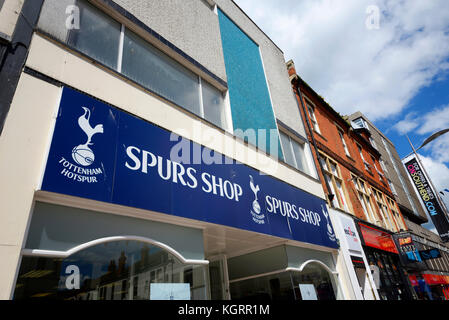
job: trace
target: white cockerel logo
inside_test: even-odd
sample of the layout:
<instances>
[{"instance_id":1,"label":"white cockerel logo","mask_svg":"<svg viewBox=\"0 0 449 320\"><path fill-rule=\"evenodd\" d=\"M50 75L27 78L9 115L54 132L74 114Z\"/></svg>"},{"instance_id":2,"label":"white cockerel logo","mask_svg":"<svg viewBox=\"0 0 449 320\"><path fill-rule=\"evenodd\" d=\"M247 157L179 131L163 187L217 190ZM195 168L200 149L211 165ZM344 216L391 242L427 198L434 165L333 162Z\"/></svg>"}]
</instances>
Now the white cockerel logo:
<instances>
[{"instance_id":1,"label":"white cockerel logo","mask_svg":"<svg viewBox=\"0 0 449 320\"><path fill-rule=\"evenodd\" d=\"M260 190L258 185L255 185L253 177L250 174L249 178L250 176L250 187L253 192L255 196L255 200L257 201L258 199L257 194L259 191Z\"/></svg>"},{"instance_id":2,"label":"white cockerel logo","mask_svg":"<svg viewBox=\"0 0 449 320\"><path fill-rule=\"evenodd\" d=\"M87 143L86 141L85 146L92 145L91 140L94 135L98 133L102 133L104 132L102 123L97 125L93 129L92 127L89 122L90 122L91 111L87 108L86 107L82 107L85 111L83 115L79 117L78 122L78 123L80 127L86 134L88 138Z\"/></svg>"},{"instance_id":3,"label":"white cockerel logo","mask_svg":"<svg viewBox=\"0 0 449 320\"><path fill-rule=\"evenodd\" d=\"M104 133L103 125L101 124L96 125L94 128L90 125L90 120L91 112L87 107L82 107L85 113L78 118L78 124L79 126L87 136L87 140L86 143L77 146L73 148L72 153L72 157L74 161L78 164L83 166L87 166L91 165L94 161L95 157L93 151L88 147L93 144L91 141L93 136L98 133Z\"/></svg>"}]
</instances>

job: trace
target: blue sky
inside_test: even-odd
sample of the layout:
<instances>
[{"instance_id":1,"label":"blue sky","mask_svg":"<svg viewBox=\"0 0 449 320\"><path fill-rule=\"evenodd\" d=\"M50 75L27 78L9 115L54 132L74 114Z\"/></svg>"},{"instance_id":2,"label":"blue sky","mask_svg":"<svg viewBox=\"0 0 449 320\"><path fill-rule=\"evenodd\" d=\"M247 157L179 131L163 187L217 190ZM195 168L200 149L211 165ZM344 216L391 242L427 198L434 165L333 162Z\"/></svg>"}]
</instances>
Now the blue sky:
<instances>
[{"instance_id":1,"label":"blue sky","mask_svg":"<svg viewBox=\"0 0 449 320\"><path fill-rule=\"evenodd\" d=\"M420 127L419 122L416 122L417 127L413 128L414 124L412 120L426 115L436 113L441 109L449 105L449 77L445 72L441 72L439 80L435 79L430 85L422 88L420 90L405 107L404 111L389 119L383 119L375 122L376 126L381 130L395 143L397 151L402 158L411 152L411 148L406 138L405 134L407 134L416 148L420 146L428 136L435 132L445 128L449 128L449 122L445 121L444 126L429 126L424 133L418 132ZM432 149L427 148L419 152L425 156L432 156ZM410 125L402 130L398 130L398 123L404 125ZM442 161L449 165L449 159L445 157L442 159ZM449 185L445 187L449 188Z\"/></svg>"},{"instance_id":2,"label":"blue sky","mask_svg":"<svg viewBox=\"0 0 449 320\"><path fill-rule=\"evenodd\" d=\"M400 156L405 157L411 150L405 135L407 133L417 148L433 132L449 127L449 3L445 0L279 0L234 0L283 51L286 60L293 59L298 73L310 85L332 106L341 113L347 115L360 110L394 143ZM419 151L422 161L438 190L449 189L449 132ZM449 206L449 193L442 197Z\"/></svg>"},{"instance_id":3,"label":"blue sky","mask_svg":"<svg viewBox=\"0 0 449 320\"><path fill-rule=\"evenodd\" d=\"M425 139L435 132L444 129L449 128L449 118L445 119L444 115L438 117L442 113L449 112L447 106L449 106L449 77L446 72L441 72L438 77L428 86L421 88L420 90L405 107L403 112L390 119L376 120L375 125L386 134L389 139L394 143L401 158L405 157L410 154L412 150L405 134L407 134L416 149L421 146ZM449 189L449 159L447 151L449 147L449 132L445 135L438 138L422 149L418 150L427 171L439 192L444 192L440 196L449 208L449 192L444 191L444 189ZM431 221L423 226L431 230L435 228ZM437 117L442 121L437 123L431 119Z\"/></svg>"}]
</instances>

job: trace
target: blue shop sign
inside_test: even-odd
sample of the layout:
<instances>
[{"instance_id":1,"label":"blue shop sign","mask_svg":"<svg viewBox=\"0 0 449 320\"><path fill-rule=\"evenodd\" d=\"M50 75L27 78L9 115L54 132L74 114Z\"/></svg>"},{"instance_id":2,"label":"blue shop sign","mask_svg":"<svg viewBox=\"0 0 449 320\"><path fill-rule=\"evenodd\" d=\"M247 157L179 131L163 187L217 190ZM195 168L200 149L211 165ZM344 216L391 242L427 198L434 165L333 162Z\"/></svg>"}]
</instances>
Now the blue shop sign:
<instances>
[{"instance_id":1,"label":"blue shop sign","mask_svg":"<svg viewBox=\"0 0 449 320\"><path fill-rule=\"evenodd\" d=\"M176 216L218 224L338 249L334 232L324 200L222 155L212 150L180 137L173 139L170 132L159 127L69 88L64 88L42 185L42 190L159 212ZM193 159L195 152L183 157L184 161L175 161L171 153L185 150L199 150L201 155L208 154L215 160L210 164L200 159Z\"/></svg>"}]
</instances>

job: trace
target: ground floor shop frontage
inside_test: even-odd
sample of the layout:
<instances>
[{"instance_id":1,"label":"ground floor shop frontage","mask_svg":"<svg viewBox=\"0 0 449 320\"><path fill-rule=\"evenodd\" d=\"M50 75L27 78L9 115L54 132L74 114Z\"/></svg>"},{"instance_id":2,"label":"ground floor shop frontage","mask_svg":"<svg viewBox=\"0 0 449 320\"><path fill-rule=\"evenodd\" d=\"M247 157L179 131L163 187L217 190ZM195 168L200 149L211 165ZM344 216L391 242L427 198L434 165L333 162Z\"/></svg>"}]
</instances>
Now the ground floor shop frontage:
<instances>
[{"instance_id":1,"label":"ground floor shop frontage","mask_svg":"<svg viewBox=\"0 0 449 320\"><path fill-rule=\"evenodd\" d=\"M10 295L12 299L42 298L88 300L183 300L228 299L243 300L263 298L274 300L324 300L345 299L344 284L338 271L338 244L324 199L251 167L228 158L190 140L173 137L171 132L77 90L61 85L45 84L42 93L51 88L54 99L42 104L55 109L47 113L56 115L53 124L43 136L47 136L45 151L34 156L44 161L36 166L35 176L28 189L34 189L32 202L21 210L27 213L23 243L15 270L14 283ZM173 159L172 149L181 141L190 150L197 150L222 160L206 164ZM27 82L18 88L18 94L26 96L29 88L44 81L26 74Z\"/></svg>"},{"instance_id":2,"label":"ground floor shop frontage","mask_svg":"<svg viewBox=\"0 0 449 320\"><path fill-rule=\"evenodd\" d=\"M408 273L401 265L399 258L399 253L394 242L392 235L388 233L363 223L359 222L358 227L363 240L363 248L373 276L379 295L382 300L411 300L415 298L408 278Z\"/></svg>"},{"instance_id":3,"label":"ground floor shop frontage","mask_svg":"<svg viewBox=\"0 0 449 320\"><path fill-rule=\"evenodd\" d=\"M409 275L408 278L415 294L416 299L423 300L448 300L449 277L447 272L448 268L448 250L446 246L434 242L435 238L431 239L416 235L416 234L410 231L408 232L403 232L394 236L395 241L399 251L399 255L402 265L407 271Z\"/></svg>"},{"instance_id":4,"label":"ground floor shop frontage","mask_svg":"<svg viewBox=\"0 0 449 320\"><path fill-rule=\"evenodd\" d=\"M409 277L411 283L417 295L419 300L449 300L449 275L440 273L440 274L427 272L428 273L422 273L410 274Z\"/></svg>"},{"instance_id":5,"label":"ground floor shop frontage","mask_svg":"<svg viewBox=\"0 0 449 320\"><path fill-rule=\"evenodd\" d=\"M350 283L351 283L352 295L351 299L356 300L378 300L380 299L368 261L363 248L361 239L356 223L351 215L335 209L330 209L330 212L337 236L340 242L340 254L344 262Z\"/></svg>"},{"instance_id":6,"label":"ground floor shop frontage","mask_svg":"<svg viewBox=\"0 0 449 320\"><path fill-rule=\"evenodd\" d=\"M85 300L236 300L241 301L274 300L329 300L344 299L341 280L336 270L335 262L337 251L313 249L308 245L227 227L196 224L190 220L174 223L160 222L165 219L161 214L149 213L134 209L132 216L127 208L116 208L109 212L87 209L100 205L92 201L38 191L25 247L23 250L13 295L13 299L43 298Z\"/></svg>"}]
</instances>

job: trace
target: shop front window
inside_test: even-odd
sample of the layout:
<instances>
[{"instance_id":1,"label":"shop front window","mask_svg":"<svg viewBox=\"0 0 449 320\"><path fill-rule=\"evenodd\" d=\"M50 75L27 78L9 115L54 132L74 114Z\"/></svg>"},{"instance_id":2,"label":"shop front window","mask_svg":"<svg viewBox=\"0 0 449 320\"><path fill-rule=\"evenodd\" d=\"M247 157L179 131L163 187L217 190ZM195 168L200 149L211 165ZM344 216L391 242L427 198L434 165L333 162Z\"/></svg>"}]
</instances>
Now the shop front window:
<instances>
[{"instance_id":1,"label":"shop front window","mask_svg":"<svg viewBox=\"0 0 449 320\"><path fill-rule=\"evenodd\" d=\"M249 301L258 301L262 300L271 301L317 300L336 300L336 283L333 275L328 272L325 268L316 263L309 263L301 272L297 271L288 271L242 280L235 280L230 283L231 299L248 302Z\"/></svg>"},{"instance_id":2,"label":"shop front window","mask_svg":"<svg viewBox=\"0 0 449 320\"><path fill-rule=\"evenodd\" d=\"M380 283L378 289L379 294L383 300L400 300L409 299L408 295L407 290L404 285L399 272L398 266L399 262L398 259L394 258L390 255L386 253L373 251L372 253L368 252L367 254L367 258L370 263L376 265L379 269Z\"/></svg>"},{"instance_id":3,"label":"shop front window","mask_svg":"<svg viewBox=\"0 0 449 320\"><path fill-rule=\"evenodd\" d=\"M151 244L137 241L124 241L119 241L103 243L80 251L66 258L56 258L29 256L23 256L13 299L44 298L71 300L203 300L207 298L204 266L185 264L171 253Z\"/></svg>"},{"instance_id":4,"label":"shop front window","mask_svg":"<svg viewBox=\"0 0 449 320\"><path fill-rule=\"evenodd\" d=\"M300 272L292 272L292 279L297 299L300 300L336 300L335 289L335 283L332 275L325 269L317 263L310 263Z\"/></svg>"},{"instance_id":5,"label":"shop front window","mask_svg":"<svg viewBox=\"0 0 449 320\"><path fill-rule=\"evenodd\" d=\"M249 302L254 301L254 302L261 301L294 301L294 294L292 288L292 284L289 271L276 274L268 275L240 281L235 281L230 284L231 298L233 300Z\"/></svg>"}]
</instances>

